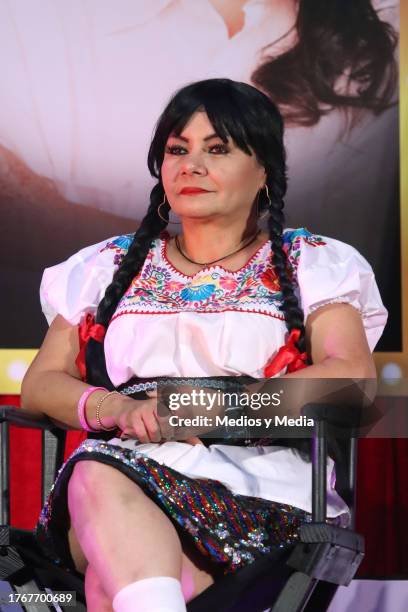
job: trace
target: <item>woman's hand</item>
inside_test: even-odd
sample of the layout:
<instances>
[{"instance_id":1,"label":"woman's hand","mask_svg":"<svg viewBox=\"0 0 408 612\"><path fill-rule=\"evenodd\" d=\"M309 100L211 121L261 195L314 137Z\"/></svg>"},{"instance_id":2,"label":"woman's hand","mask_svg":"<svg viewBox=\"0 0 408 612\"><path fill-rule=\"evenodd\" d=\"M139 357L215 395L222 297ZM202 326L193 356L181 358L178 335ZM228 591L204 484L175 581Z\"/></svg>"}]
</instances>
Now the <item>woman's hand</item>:
<instances>
[{"instance_id":1,"label":"woman's hand","mask_svg":"<svg viewBox=\"0 0 408 612\"><path fill-rule=\"evenodd\" d=\"M146 391L149 398L145 400L134 400L130 398L115 396L117 405L117 415L115 419L117 425L122 431L121 439L133 438L137 438L139 442L144 443L154 442L155 443L160 443L173 438L173 430L169 425L167 419L158 416L157 411L157 390ZM183 441L192 445L204 443L197 437L191 437Z\"/></svg>"},{"instance_id":2,"label":"woman's hand","mask_svg":"<svg viewBox=\"0 0 408 612\"><path fill-rule=\"evenodd\" d=\"M115 422L122 432L121 439L136 438L142 443L159 442L163 439L163 433L157 415L157 391L147 391L148 399L141 400L137 400L127 397L113 396L115 399Z\"/></svg>"}]
</instances>

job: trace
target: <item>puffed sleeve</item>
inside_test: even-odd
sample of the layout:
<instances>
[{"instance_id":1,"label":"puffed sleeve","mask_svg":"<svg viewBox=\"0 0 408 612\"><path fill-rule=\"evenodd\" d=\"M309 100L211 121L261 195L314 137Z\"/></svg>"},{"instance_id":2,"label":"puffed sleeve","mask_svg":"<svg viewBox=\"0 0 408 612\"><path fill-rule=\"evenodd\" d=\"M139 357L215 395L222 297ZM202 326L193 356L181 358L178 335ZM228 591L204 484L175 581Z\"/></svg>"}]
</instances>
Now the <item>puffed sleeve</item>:
<instances>
[{"instance_id":1,"label":"puffed sleeve","mask_svg":"<svg viewBox=\"0 0 408 612\"><path fill-rule=\"evenodd\" d=\"M74 254L65 261L45 270L41 281L40 292L41 306L49 326L57 314L61 315L69 322L74 325L80 322L84 313L95 313L99 303L112 279L113 275L127 251L133 239L133 234L129 234L112 238L84 248Z\"/></svg>"},{"instance_id":2,"label":"puffed sleeve","mask_svg":"<svg viewBox=\"0 0 408 612\"><path fill-rule=\"evenodd\" d=\"M308 230L303 228L298 230L287 230L284 234L284 243L288 254L289 266L298 285L299 296L306 320L309 314L322 306L332 303L346 303L351 305L360 312L370 349L373 351L386 325L388 313L383 305L372 268L366 260L354 247L335 239L311 234Z\"/></svg>"}]
</instances>

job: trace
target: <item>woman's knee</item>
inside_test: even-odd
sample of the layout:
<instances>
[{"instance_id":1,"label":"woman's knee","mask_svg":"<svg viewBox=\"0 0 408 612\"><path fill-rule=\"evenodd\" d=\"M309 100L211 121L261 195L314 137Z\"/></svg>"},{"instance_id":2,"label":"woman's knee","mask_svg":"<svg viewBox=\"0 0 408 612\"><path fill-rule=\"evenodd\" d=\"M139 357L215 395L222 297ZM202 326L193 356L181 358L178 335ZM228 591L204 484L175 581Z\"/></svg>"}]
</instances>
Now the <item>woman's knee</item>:
<instances>
[{"instance_id":1,"label":"woman's knee","mask_svg":"<svg viewBox=\"0 0 408 612\"><path fill-rule=\"evenodd\" d=\"M98 506L102 507L113 497L117 499L122 477L134 485L133 494L138 486L113 467L94 460L84 460L76 463L68 483L68 507L71 525L67 534L70 551L77 571L84 574L88 564L80 543L82 529L86 524L87 519L92 519L98 511ZM74 529L74 525L79 534Z\"/></svg>"},{"instance_id":2,"label":"woman's knee","mask_svg":"<svg viewBox=\"0 0 408 612\"><path fill-rule=\"evenodd\" d=\"M92 504L93 508L97 507L99 501L107 500L114 492L116 497L129 496L135 496L139 489L138 485L131 480L114 467L94 460L84 460L76 463L68 484L68 504L78 503L85 504Z\"/></svg>"},{"instance_id":3,"label":"woman's knee","mask_svg":"<svg viewBox=\"0 0 408 612\"><path fill-rule=\"evenodd\" d=\"M93 491L95 490L95 485L99 483L99 485L103 484L106 479L110 479L117 470L106 464L93 460L83 460L77 462L74 466L69 482L69 487L82 487L87 488Z\"/></svg>"},{"instance_id":4,"label":"woman's knee","mask_svg":"<svg viewBox=\"0 0 408 612\"><path fill-rule=\"evenodd\" d=\"M107 466L102 465L95 461L79 461L74 467L68 483L68 504L71 514L75 510L86 505L94 505L97 499L101 494L104 487L98 486L98 482L101 483L104 476L104 468Z\"/></svg>"}]
</instances>

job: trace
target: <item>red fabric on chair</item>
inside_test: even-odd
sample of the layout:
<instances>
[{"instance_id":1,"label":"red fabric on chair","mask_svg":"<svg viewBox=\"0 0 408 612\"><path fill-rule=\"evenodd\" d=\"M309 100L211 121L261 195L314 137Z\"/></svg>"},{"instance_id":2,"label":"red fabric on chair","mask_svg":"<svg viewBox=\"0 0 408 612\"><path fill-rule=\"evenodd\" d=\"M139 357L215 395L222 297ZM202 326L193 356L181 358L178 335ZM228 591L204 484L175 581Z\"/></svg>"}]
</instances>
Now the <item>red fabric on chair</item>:
<instances>
[{"instance_id":1,"label":"red fabric on chair","mask_svg":"<svg viewBox=\"0 0 408 612\"><path fill-rule=\"evenodd\" d=\"M24 529L32 529L35 525L41 509L41 431L11 426L10 431L10 491L11 501L10 508L12 525ZM73 451L86 437L86 432L78 431L68 431L65 457L69 456ZM0 398L0 404L20 407L20 397L16 395L2 396Z\"/></svg>"}]
</instances>

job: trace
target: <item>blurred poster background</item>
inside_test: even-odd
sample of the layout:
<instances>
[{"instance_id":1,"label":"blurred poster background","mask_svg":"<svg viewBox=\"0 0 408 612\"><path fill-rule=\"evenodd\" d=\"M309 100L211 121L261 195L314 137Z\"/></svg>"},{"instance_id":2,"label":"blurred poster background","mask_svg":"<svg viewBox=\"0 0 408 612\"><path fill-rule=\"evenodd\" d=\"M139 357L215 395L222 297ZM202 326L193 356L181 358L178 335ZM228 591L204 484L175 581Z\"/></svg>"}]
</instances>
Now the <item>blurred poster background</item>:
<instances>
[{"instance_id":1,"label":"blurred poster background","mask_svg":"<svg viewBox=\"0 0 408 612\"><path fill-rule=\"evenodd\" d=\"M269 95L279 106L285 118L289 184L286 200L287 227L306 226L310 231L337 238L355 246L373 266L390 319L378 350L401 351L401 332L398 59L399 2L393 0L35 0L0 0L1 95L0 132L1 290L0 313L2 320L0 346L4 349L38 348L47 327L40 309L38 291L43 269L60 261L85 245L135 230L147 206L153 181L147 170L146 157L154 125L172 92L190 82L210 77L227 77L253 84Z\"/></svg>"}]
</instances>

